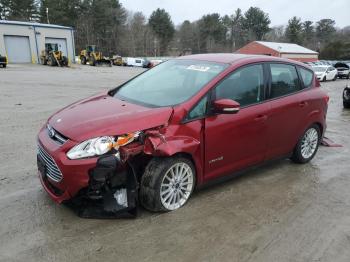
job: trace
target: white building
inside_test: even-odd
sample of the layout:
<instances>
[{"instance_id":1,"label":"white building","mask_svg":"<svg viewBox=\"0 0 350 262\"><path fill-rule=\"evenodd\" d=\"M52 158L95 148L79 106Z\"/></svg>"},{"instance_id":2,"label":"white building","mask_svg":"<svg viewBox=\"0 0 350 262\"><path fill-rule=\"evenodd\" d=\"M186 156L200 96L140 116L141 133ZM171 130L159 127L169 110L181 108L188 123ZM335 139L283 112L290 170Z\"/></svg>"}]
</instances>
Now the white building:
<instances>
[{"instance_id":1,"label":"white building","mask_svg":"<svg viewBox=\"0 0 350 262\"><path fill-rule=\"evenodd\" d=\"M74 62L75 54L74 33L73 28L63 26L48 24L44 24L29 22L10 21L6 20L0 20L0 55L6 55L9 63L40 63L40 52L45 49L45 43L57 43L64 56L68 58L69 62Z\"/></svg>"}]
</instances>

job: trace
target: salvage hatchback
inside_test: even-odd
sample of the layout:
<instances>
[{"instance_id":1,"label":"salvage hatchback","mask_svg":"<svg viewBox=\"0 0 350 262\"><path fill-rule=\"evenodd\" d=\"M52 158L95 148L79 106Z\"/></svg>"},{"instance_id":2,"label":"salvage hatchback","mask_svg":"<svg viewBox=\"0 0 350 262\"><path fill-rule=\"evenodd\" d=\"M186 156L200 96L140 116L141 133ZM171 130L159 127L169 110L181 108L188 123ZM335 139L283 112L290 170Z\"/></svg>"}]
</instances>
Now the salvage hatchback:
<instances>
[{"instance_id":1,"label":"salvage hatchback","mask_svg":"<svg viewBox=\"0 0 350 262\"><path fill-rule=\"evenodd\" d=\"M169 211L178 209L186 203L195 189L211 181L228 176L273 159L290 158L297 163L306 163L314 157L326 128L326 117L328 97L320 88L313 71L303 64L278 58L232 54L208 54L187 56L165 62L145 72L116 88L72 104L52 115L38 134L38 148L37 163L42 184L52 199L59 203L70 203L76 207L80 215L85 217L112 216L126 212L134 215L139 201L147 209L153 211Z\"/></svg>"}]
</instances>

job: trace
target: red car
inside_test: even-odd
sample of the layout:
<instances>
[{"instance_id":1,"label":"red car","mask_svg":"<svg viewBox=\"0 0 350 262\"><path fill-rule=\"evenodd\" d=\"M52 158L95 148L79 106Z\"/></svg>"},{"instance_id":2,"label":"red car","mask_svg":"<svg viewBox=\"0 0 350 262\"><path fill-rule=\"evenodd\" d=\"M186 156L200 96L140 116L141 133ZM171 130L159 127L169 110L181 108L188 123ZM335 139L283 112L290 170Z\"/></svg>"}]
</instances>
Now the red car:
<instances>
[{"instance_id":1,"label":"red car","mask_svg":"<svg viewBox=\"0 0 350 262\"><path fill-rule=\"evenodd\" d=\"M165 62L145 72L116 88L72 104L52 115L38 134L38 168L42 184L52 199L59 203L66 202L73 203L81 216L112 216L126 212L134 215L139 200L146 209L153 211L170 211L182 207L189 199L194 189L216 179L225 177L273 159L290 158L297 163L306 163L314 157L326 128L326 116L329 97L322 91L313 71L304 64L274 57L231 54L205 54L186 56Z\"/></svg>"}]
</instances>

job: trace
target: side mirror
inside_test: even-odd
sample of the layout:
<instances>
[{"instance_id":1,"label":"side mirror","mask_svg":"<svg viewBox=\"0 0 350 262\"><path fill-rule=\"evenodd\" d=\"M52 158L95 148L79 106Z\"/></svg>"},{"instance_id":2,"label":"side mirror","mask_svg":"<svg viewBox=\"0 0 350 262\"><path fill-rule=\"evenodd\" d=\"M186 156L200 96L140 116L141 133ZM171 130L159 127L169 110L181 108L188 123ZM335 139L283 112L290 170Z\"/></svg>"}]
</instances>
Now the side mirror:
<instances>
[{"instance_id":1,"label":"side mirror","mask_svg":"<svg viewBox=\"0 0 350 262\"><path fill-rule=\"evenodd\" d=\"M237 102L233 100L229 99L220 99L213 102L213 108L215 113L224 114L235 114L239 112L240 108L240 104Z\"/></svg>"}]
</instances>

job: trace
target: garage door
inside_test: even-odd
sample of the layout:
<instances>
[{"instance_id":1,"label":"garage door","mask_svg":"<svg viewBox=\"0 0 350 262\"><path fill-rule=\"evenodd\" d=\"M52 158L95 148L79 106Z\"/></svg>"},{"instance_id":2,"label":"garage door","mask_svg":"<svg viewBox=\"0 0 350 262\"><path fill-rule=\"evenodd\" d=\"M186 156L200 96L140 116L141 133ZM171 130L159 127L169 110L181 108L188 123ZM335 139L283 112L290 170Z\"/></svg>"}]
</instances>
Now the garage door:
<instances>
[{"instance_id":1,"label":"garage door","mask_svg":"<svg viewBox=\"0 0 350 262\"><path fill-rule=\"evenodd\" d=\"M32 62L31 55L29 37L23 36L4 36L6 52L8 57L9 63L30 63Z\"/></svg>"},{"instance_id":2,"label":"garage door","mask_svg":"<svg viewBox=\"0 0 350 262\"><path fill-rule=\"evenodd\" d=\"M45 43L49 43L56 44L57 42L58 46L58 49L62 52L64 56L68 57L67 46L67 44L66 39L60 38L45 38Z\"/></svg>"}]
</instances>

